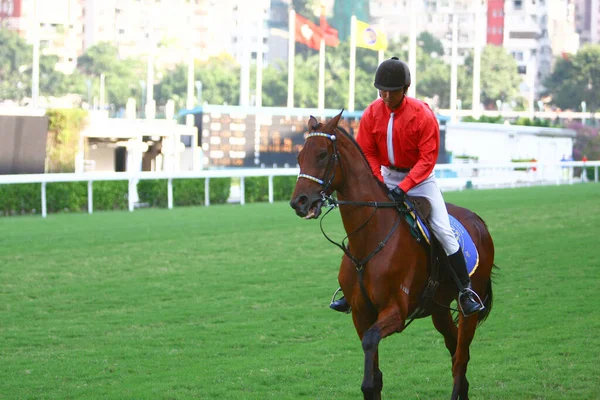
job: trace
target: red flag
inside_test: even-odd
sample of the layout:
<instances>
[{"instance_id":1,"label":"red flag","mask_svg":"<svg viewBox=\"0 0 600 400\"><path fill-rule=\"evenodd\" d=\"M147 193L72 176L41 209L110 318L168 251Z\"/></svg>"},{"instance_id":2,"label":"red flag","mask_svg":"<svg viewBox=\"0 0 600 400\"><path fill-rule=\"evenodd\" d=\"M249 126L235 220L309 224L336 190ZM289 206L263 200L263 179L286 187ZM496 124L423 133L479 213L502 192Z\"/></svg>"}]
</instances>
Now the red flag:
<instances>
[{"instance_id":1,"label":"red flag","mask_svg":"<svg viewBox=\"0 0 600 400\"><path fill-rule=\"evenodd\" d=\"M323 4L321 7L320 23L320 27L322 31L325 41L325 45L334 47L339 45L339 40L338 31L329 25L326 19L325 14L325 7Z\"/></svg>"},{"instance_id":2,"label":"red flag","mask_svg":"<svg viewBox=\"0 0 600 400\"><path fill-rule=\"evenodd\" d=\"M297 14L296 13L295 26L295 41L305 44L309 47L318 50L320 49L320 42L323 35L322 31L319 27L309 20Z\"/></svg>"}]
</instances>

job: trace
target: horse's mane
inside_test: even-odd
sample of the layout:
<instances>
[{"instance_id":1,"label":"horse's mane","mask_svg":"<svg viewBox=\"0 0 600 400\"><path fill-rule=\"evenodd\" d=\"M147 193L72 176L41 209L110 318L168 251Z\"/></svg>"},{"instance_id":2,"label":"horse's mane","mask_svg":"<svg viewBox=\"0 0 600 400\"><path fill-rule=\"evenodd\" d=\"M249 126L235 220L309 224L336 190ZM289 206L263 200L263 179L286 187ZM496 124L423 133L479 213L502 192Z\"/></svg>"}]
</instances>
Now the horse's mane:
<instances>
[{"instance_id":1,"label":"horse's mane","mask_svg":"<svg viewBox=\"0 0 600 400\"><path fill-rule=\"evenodd\" d=\"M371 172L371 176L384 191L384 193L389 193L389 188L385 184L372 174L371 168L362 149L353 136L348 133L343 127L338 126L336 129L338 130L354 145L361 155L362 160L366 166L367 169Z\"/></svg>"}]
</instances>

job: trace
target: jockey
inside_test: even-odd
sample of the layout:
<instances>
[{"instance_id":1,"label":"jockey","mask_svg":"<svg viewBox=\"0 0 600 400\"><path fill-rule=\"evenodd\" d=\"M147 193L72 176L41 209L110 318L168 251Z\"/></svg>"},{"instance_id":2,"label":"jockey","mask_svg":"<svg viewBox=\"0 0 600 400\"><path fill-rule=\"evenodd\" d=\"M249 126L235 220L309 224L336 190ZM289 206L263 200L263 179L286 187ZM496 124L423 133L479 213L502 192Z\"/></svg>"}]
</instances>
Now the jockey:
<instances>
[{"instance_id":1,"label":"jockey","mask_svg":"<svg viewBox=\"0 0 600 400\"><path fill-rule=\"evenodd\" d=\"M381 63L376 72L374 85L379 91L380 98L374 101L366 108L361 119L356 139L363 151L375 177L384 182L389 189L389 198L402 205L406 195L425 197L431 204L430 225L433 232L448 256L455 281L459 289L459 305L465 317L485 308L476 293L472 290L464 256L459 244L452 231L446 206L441 192L437 185L433 171L438 155L440 139L438 120L435 115L425 102L405 96L411 83L410 71L407 64L395 57ZM330 308L342 312L350 312L350 306L344 297L330 303Z\"/></svg>"}]
</instances>

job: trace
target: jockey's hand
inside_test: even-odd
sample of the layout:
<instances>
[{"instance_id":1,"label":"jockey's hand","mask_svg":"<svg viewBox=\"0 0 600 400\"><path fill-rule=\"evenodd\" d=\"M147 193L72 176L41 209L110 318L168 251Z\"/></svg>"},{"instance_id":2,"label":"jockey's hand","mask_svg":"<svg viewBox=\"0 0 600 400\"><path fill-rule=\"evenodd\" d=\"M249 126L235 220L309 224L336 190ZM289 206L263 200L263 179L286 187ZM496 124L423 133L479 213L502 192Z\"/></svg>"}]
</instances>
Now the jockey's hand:
<instances>
[{"instance_id":1,"label":"jockey's hand","mask_svg":"<svg viewBox=\"0 0 600 400\"><path fill-rule=\"evenodd\" d=\"M406 193L398 186L397 186L392 190L390 190L388 195L391 200L397 203L401 204L405 201Z\"/></svg>"}]
</instances>

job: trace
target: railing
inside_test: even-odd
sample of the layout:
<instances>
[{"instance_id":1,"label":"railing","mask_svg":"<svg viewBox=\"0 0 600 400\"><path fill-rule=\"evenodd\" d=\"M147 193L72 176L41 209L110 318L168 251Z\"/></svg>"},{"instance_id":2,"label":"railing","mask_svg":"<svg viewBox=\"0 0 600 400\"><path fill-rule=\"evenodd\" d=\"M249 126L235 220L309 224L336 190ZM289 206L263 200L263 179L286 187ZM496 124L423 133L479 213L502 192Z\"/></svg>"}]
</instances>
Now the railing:
<instances>
[{"instance_id":1,"label":"railing","mask_svg":"<svg viewBox=\"0 0 600 400\"><path fill-rule=\"evenodd\" d=\"M147 179L166 179L168 195L167 207L173 209L173 179L205 178L205 205L210 205L209 196L209 182L211 178L240 178L240 204L245 205L245 191L244 178L249 177L268 177L268 202L273 203L273 177L278 176L296 176L299 172L299 168L278 168L274 169L230 169L172 173L164 172L140 172L136 173L118 172L72 174L68 173L42 174L0 175L0 184L41 183L41 205L42 217L47 217L46 187L47 183L64 182L87 182L88 213L93 213L93 181L104 181L127 180L129 184L128 189L128 207L130 211L134 210L137 197L137 181ZM598 183L600 161L585 162L579 161L572 161L548 164L537 162L491 164L481 163L449 164L438 164L435 168L439 186L446 190L461 190L465 188L512 187L523 185L544 184L573 184L576 179L573 173L574 167L594 167L594 182Z\"/></svg>"}]
</instances>

